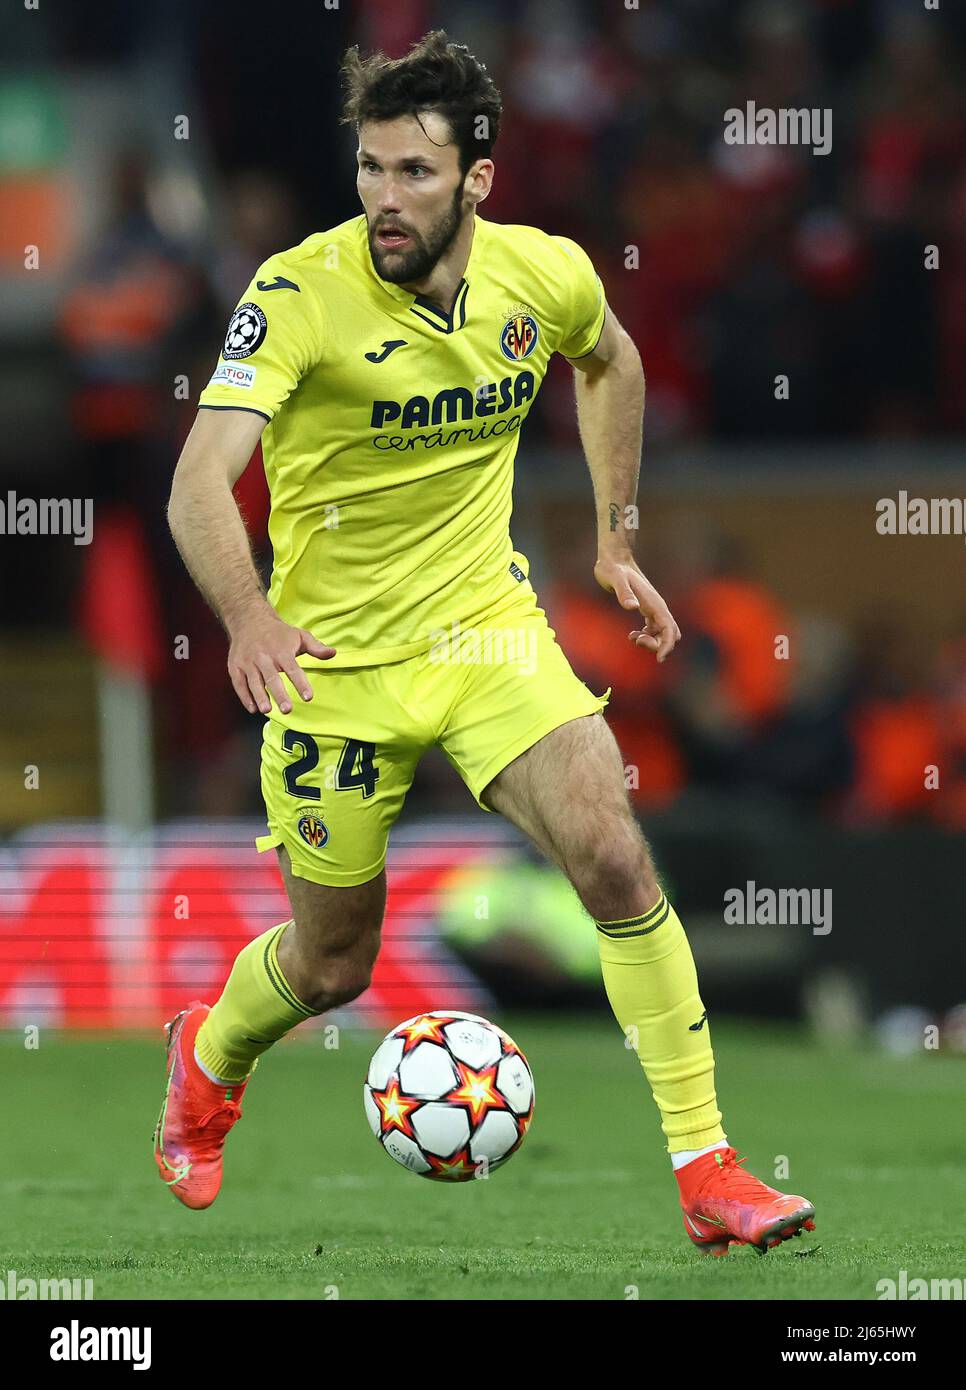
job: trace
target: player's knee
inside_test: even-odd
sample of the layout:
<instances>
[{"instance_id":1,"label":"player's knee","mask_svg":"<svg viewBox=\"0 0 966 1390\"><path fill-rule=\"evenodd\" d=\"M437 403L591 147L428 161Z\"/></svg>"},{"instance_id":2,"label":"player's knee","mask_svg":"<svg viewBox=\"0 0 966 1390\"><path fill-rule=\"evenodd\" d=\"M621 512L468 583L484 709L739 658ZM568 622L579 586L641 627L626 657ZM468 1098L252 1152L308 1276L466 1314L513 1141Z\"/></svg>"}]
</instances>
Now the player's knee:
<instances>
[{"instance_id":1,"label":"player's knee","mask_svg":"<svg viewBox=\"0 0 966 1390\"><path fill-rule=\"evenodd\" d=\"M614 919L638 911L647 910L659 896L659 890L652 860L644 839L634 834L600 840L592 846L575 883L577 890L589 911L599 920Z\"/></svg>"},{"instance_id":2,"label":"player's knee","mask_svg":"<svg viewBox=\"0 0 966 1390\"><path fill-rule=\"evenodd\" d=\"M379 945L379 929L365 930L360 922L358 931L344 945L316 938L310 933L304 933L298 939L299 950L294 963L298 977L298 986L293 978L289 981L304 1003L316 1012L323 1012L351 1002L368 989Z\"/></svg>"},{"instance_id":3,"label":"player's knee","mask_svg":"<svg viewBox=\"0 0 966 1390\"><path fill-rule=\"evenodd\" d=\"M322 1012L351 1002L365 992L371 983L372 961L355 955L334 955L315 962L309 973L309 979L304 991L309 997L303 1001L315 1011Z\"/></svg>"}]
</instances>

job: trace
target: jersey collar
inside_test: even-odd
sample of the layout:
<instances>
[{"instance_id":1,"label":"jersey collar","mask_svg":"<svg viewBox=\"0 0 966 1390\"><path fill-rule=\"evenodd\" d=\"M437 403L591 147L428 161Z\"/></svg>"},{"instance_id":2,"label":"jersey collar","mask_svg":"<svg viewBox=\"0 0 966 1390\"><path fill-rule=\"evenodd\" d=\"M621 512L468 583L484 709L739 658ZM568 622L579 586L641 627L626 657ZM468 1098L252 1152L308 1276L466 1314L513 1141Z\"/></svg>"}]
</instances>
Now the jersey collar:
<instances>
[{"instance_id":1,"label":"jersey collar","mask_svg":"<svg viewBox=\"0 0 966 1390\"><path fill-rule=\"evenodd\" d=\"M373 265L369 248L365 217L361 218L366 260L375 282L404 308L408 309L423 321L441 333L448 334L461 329L466 321L466 308L471 276L474 269L481 240L482 219L477 215L474 227L474 233L466 268L457 290L451 312L447 315L437 306L421 295L415 295L398 285L386 281L379 277Z\"/></svg>"},{"instance_id":2,"label":"jersey collar","mask_svg":"<svg viewBox=\"0 0 966 1390\"><path fill-rule=\"evenodd\" d=\"M410 310L431 326L444 333L451 333L464 325L466 300L469 286L465 276L458 286L452 309L449 315L445 314L429 300L421 296L411 296Z\"/></svg>"}]
</instances>

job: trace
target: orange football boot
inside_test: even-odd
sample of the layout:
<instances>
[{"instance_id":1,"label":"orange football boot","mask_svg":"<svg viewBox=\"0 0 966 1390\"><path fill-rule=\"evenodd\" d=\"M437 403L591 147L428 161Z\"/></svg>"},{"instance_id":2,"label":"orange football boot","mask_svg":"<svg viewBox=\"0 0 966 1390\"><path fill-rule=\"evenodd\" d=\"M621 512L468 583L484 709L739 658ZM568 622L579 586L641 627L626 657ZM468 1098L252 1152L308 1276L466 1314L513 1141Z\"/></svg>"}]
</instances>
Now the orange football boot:
<instances>
[{"instance_id":1,"label":"orange football boot","mask_svg":"<svg viewBox=\"0 0 966 1390\"><path fill-rule=\"evenodd\" d=\"M202 1209L210 1206L218 1194L222 1178L223 1147L227 1133L241 1116L240 1102L248 1081L225 1087L214 1082L202 1071L194 1057L195 1038L209 1011L209 1006L193 1001L166 1026L168 1075L163 1104L154 1136L154 1156L161 1178L179 1200L190 1209Z\"/></svg>"},{"instance_id":2,"label":"orange football boot","mask_svg":"<svg viewBox=\"0 0 966 1390\"><path fill-rule=\"evenodd\" d=\"M724 1257L732 1244L749 1244L763 1254L784 1240L815 1229L813 1205L803 1197L781 1193L744 1170L734 1148L726 1147L698 1157L676 1171L685 1228L691 1240L706 1254Z\"/></svg>"}]
</instances>

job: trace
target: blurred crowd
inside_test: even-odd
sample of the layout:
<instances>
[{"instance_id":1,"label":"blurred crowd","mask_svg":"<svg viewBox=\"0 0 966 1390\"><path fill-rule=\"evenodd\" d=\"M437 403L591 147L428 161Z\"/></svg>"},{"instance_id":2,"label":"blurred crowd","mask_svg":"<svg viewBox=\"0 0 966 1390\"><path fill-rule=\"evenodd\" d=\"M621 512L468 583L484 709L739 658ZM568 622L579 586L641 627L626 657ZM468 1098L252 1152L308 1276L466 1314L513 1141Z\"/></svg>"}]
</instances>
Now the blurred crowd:
<instances>
[{"instance_id":1,"label":"blurred crowd","mask_svg":"<svg viewBox=\"0 0 966 1390\"><path fill-rule=\"evenodd\" d=\"M951 637L937 646L931 666L920 661L921 649L897 623L873 618L850 629L822 614L791 611L749 568L736 542L698 528L694 542L666 555L660 569L661 587L687 639L662 666L628 642L629 618L588 577L588 565L563 566L556 582L542 595L550 620L575 670L595 692L612 687L607 716L622 751L631 798L642 811L668 807L690 788L779 809L783 804L855 827L920 822L966 829L966 639Z\"/></svg>"},{"instance_id":2,"label":"blurred crowd","mask_svg":"<svg viewBox=\"0 0 966 1390\"><path fill-rule=\"evenodd\" d=\"M886 0L642 0L632 8L583 0L496 0L488 6L406 0L397 5L360 4L350 14L326 59L334 70L340 46L352 41L398 51L432 24L441 23L486 59L505 98L495 186L483 213L499 221L523 220L581 240L602 274L611 302L640 348L649 377L648 437L651 447L695 439L926 438L966 428L966 18L960 13ZM256 128L240 130L229 113L246 107L247 77L237 34L221 34L204 7L184 28L211 161L198 189L162 175L142 151L117 151L143 182L140 206L130 185L117 203L113 224L99 238L93 282L123 287L125 355L177 339L182 362L189 342L206 363L217 346L222 320L262 257L356 212L350 135L334 126L339 96L333 83L320 107L299 84L267 91ZM724 112L751 102L768 109L829 108L832 116L832 149L823 156L801 146L726 144ZM531 419L529 442L572 443L576 434L562 373L547 383ZM305 144L308 112L331 125ZM217 44L225 54L216 76L202 60ZM165 204L203 200L195 219ZM140 293L163 305L161 316L141 312ZM788 376L788 399L775 399L775 377ZM292 132L280 151L279 128Z\"/></svg>"},{"instance_id":3,"label":"blurred crowd","mask_svg":"<svg viewBox=\"0 0 966 1390\"><path fill-rule=\"evenodd\" d=\"M168 782L163 810L257 811L250 730L226 683L224 638L188 581L161 520L172 468L234 303L265 256L356 213L351 138L336 128L338 52L350 41L397 51L437 23L484 57L504 95L505 115L488 218L533 223L580 240L597 264L611 303L642 352L648 379L647 446L656 450L694 440L929 439L966 428L966 22L961 14L883 0L642 0L636 5L547 0L403 1L327 13L326 82L310 88L273 60L279 52L308 72L316 59L270 27L255 62L252 29L218 6L177 4L179 99L193 111L194 143L171 160L121 131L109 159L104 215L75 259L53 333L70 378L71 473L102 510L112 508L131 544L110 583L142 592L143 665L157 681ZM966 826L966 642L948 643L926 670L907 658L900 634L873 629L848 634L821 620L788 614L719 536L665 585L689 643L665 668L641 660L626 641L626 620L608 598L562 570L544 602L576 670L595 689L613 686L610 716L637 783L630 790L641 808L671 804L687 786L760 789L849 822L939 818ZM54 66L135 67L151 60L157 16L111 1L96 24L62 18ZM831 107L832 151L724 143L724 111L752 100L760 107ZM541 389L523 444L573 451L578 441L568 372L558 369ZM257 459L239 485L239 500L264 565L267 498ZM170 633L196 633L189 671L157 658ZM923 768L942 763L946 794L932 797ZM793 658L775 659L774 634L792 632ZM775 375L789 376L788 400L775 400ZM926 269L926 246L939 247L939 269ZM156 62L170 60L171 28Z\"/></svg>"},{"instance_id":4,"label":"blurred crowd","mask_svg":"<svg viewBox=\"0 0 966 1390\"><path fill-rule=\"evenodd\" d=\"M649 441L847 436L904 439L960 430L966 422L966 89L963 82L965 15L879 0L794 4L754 0L641 0L640 7L573 5L571 23L503 29L500 62L507 101L507 131L490 211L506 221L519 213L549 229L564 224L593 254L619 315L640 347L649 376ZM831 109L834 139L827 156L799 146L725 144L723 113L751 101L760 109ZM774 399L774 378L783 373L791 379L788 400ZM939 270L924 268L929 245L939 248Z\"/></svg>"}]
</instances>

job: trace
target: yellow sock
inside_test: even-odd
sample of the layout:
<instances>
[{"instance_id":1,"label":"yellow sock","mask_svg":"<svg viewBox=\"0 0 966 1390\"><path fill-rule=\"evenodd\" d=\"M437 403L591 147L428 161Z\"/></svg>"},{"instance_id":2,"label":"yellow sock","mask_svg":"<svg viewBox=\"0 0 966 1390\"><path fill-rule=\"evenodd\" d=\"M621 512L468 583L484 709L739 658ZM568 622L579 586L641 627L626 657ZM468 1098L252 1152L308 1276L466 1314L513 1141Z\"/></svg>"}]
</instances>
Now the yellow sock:
<instances>
[{"instance_id":1,"label":"yellow sock","mask_svg":"<svg viewBox=\"0 0 966 1390\"><path fill-rule=\"evenodd\" d=\"M614 1014L637 1053L659 1110L669 1153L702 1148L724 1138L714 1087L714 1058L691 949L678 916L663 893L657 904L644 915L618 921L597 923L599 949L605 988Z\"/></svg>"},{"instance_id":2,"label":"yellow sock","mask_svg":"<svg viewBox=\"0 0 966 1390\"><path fill-rule=\"evenodd\" d=\"M258 1057L296 1025L314 1014L294 993L278 965L277 944L290 923L286 922L271 929L248 944L237 956L223 991L198 1032L195 1045L197 1056L207 1070L224 1082L240 1082L249 1075Z\"/></svg>"}]
</instances>

